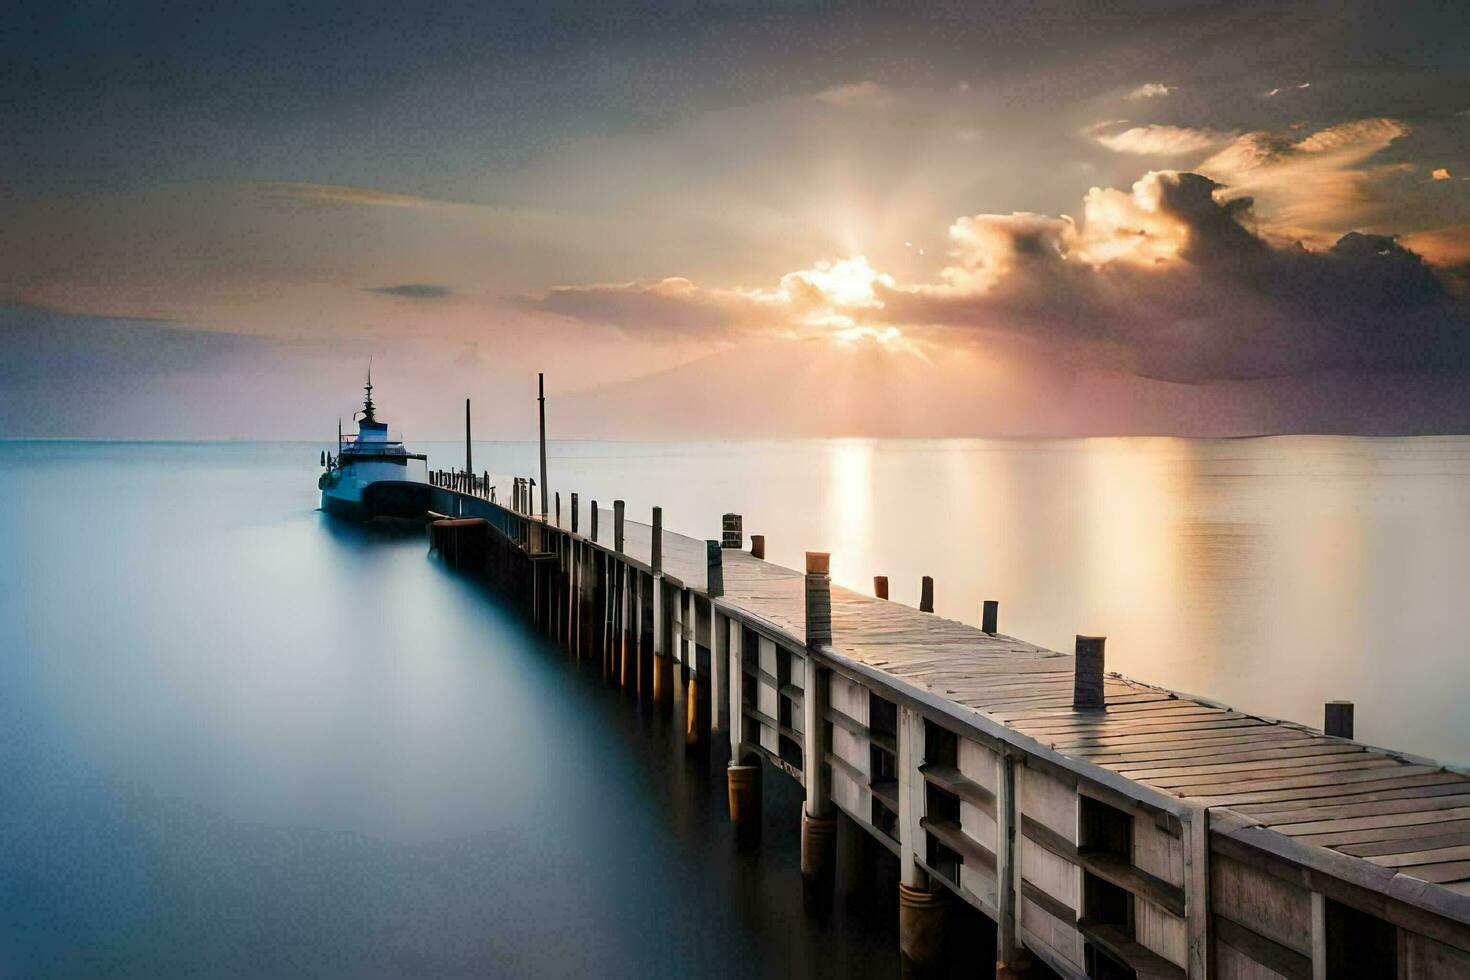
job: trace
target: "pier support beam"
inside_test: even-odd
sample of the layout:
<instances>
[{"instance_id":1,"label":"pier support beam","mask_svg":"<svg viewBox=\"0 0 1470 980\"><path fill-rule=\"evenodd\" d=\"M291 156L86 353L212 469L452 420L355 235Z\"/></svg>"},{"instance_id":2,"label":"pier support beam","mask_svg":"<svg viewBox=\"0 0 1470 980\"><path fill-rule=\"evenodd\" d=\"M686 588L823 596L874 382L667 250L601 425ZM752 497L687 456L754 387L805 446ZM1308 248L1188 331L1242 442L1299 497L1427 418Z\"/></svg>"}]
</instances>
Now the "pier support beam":
<instances>
[{"instance_id":1,"label":"pier support beam","mask_svg":"<svg viewBox=\"0 0 1470 980\"><path fill-rule=\"evenodd\" d=\"M729 638L728 678L729 682L729 720L731 757L727 769L728 800L730 816L742 838L750 839L759 834L761 811L761 789L762 767L759 754L744 744L744 717L742 712L744 681L739 623L732 623ZM719 541L707 541L711 555L711 576L718 572Z\"/></svg>"},{"instance_id":2,"label":"pier support beam","mask_svg":"<svg viewBox=\"0 0 1470 980\"><path fill-rule=\"evenodd\" d=\"M830 671L818 665L817 651L831 644L830 555L810 552L806 556L806 580L805 591L807 652L803 682L803 776L806 793L802 811L801 872L808 883L830 888L835 864L836 823L827 757L832 748L827 706L829 701Z\"/></svg>"},{"instance_id":3,"label":"pier support beam","mask_svg":"<svg viewBox=\"0 0 1470 980\"><path fill-rule=\"evenodd\" d=\"M730 693L729 678L732 644L731 634L735 626L730 619L717 611L711 602L710 619L711 636L710 649L711 704L710 733L718 740L720 733L729 731L729 699ZM691 603L691 618L695 611Z\"/></svg>"},{"instance_id":4,"label":"pier support beam","mask_svg":"<svg viewBox=\"0 0 1470 980\"><path fill-rule=\"evenodd\" d=\"M920 822L924 814L924 781L919 769L923 759L924 721L917 711L901 705L899 709L897 775L898 779L900 852L899 925L900 952L907 966L920 976L929 975L941 961L944 947L948 897L942 886L935 886L917 859L923 851L924 834Z\"/></svg>"}]
</instances>

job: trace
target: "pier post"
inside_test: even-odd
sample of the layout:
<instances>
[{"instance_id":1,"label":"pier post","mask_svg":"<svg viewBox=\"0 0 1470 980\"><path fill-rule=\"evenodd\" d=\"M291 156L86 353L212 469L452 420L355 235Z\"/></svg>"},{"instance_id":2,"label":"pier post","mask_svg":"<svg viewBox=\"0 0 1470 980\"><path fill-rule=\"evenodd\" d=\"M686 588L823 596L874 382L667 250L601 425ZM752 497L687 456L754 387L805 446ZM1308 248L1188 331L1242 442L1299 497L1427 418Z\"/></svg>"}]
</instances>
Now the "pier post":
<instances>
[{"instance_id":1,"label":"pier post","mask_svg":"<svg viewBox=\"0 0 1470 980\"><path fill-rule=\"evenodd\" d=\"M993 636L998 632L998 600L984 600L982 610L982 631Z\"/></svg>"},{"instance_id":2,"label":"pier post","mask_svg":"<svg viewBox=\"0 0 1470 980\"><path fill-rule=\"evenodd\" d=\"M743 523L741 515L730 513L723 515L722 524L722 534L721 547L739 550L743 548Z\"/></svg>"},{"instance_id":3,"label":"pier post","mask_svg":"<svg viewBox=\"0 0 1470 980\"><path fill-rule=\"evenodd\" d=\"M921 594L919 608L921 612L934 613L934 585L932 577L925 575L921 581Z\"/></svg>"},{"instance_id":4,"label":"pier post","mask_svg":"<svg viewBox=\"0 0 1470 980\"><path fill-rule=\"evenodd\" d=\"M621 500L614 500L614 550L620 554L624 552L624 537L625 503Z\"/></svg>"},{"instance_id":5,"label":"pier post","mask_svg":"<svg viewBox=\"0 0 1470 980\"><path fill-rule=\"evenodd\" d=\"M673 706L673 664L667 627L667 616L663 570L663 524L662 507L655 506L652 510L651 543L652 591L652 690L653 700L663 714L671 713Z\"/></svg>"},{"instance_id":6,"label":"pier post","mask_svg":"<svg viewBox=\"0 0 1470 980\"><path fill-rule=\"evenodd\" d=\"M923 717L912 709L900 704L898 711L898 756L896 765L898 782L900 861L901 873L899 888L899 942L902 959L920 975L928 975L940 962L943 950L948 900L942 886L935 886L917 860L925 838L920 822L924 815L925 783L919 767L923 760Z\"/></svg>"},{"instance_id":7,"label":"pier post","mask_svg":"<svg viewBox=\"0 0 1470 980\"><path fill-rule=\"evenodd\" d=\"M578 533L579 523L579 494L575 492L570 494L570 529L573 534Z\"/></svg>"},{"instance_id":8,"label":"pier post","mask_svg":"<svg viewBox=\"0 0 1470 980\"><path fill-rule=\"evenodd\" d=\"M559 491L554 494L554 512L555 526L561 527L561 496Z\"/></svg>"},{"instance_id":9,"label":"pier post","mask_svg":"<svg viewBox=\"0 0 1470 980\"><path fill-rule=\"evenodd\" d=\"M662 575L662 559L663 531L662 508L657 506L652 507L651 530L650 566L654 575Z\"/></svg>"},{"instance_id":10,"label":"pier post","mask_svg":"<svg viewBox=\"0 0 1470 980\"><path fill-rule=\"evenodd\" d=\"M711 539L706 541L707 549L707 594L712 598L723 595L723 577L722 558L720 542Z\"/></svg>"},{"instance_id":11,"label":"pier post","mask_svg":"<svg viewBox=\"0 0 1470 980\"><path fill-rule=\"evenodd\" d=\"M806 557L805 600L806 650L803 686L803 742L802 768L806 794L802 809L801 872L806 882L830 888L835 864L836 824L827 758L832 746L827 707L829 699L830 671L818 665L817 652L831 643L830 554L807 552Z\"/></svg>"},{"instance_id":12,"label":"pier post","mask_svg":"<svg viewBox=\"0 0 1470 980\"><path fill-rule=\"evenodd\" d=\"M728 641L729 723L731 757L727 767L728 806L731 819L743 839L750 840L759 835L761 819L761 796L762 762L759 754L744 742L743 694L744 679L741 631L738 621L731 621ZM722 593L721 541L707 540L709 562L709 593L712 597Z\"/></svg>"},{"instance_id":13,"label":"pier post","mask_svg":"<svg viewBox=\"0 0 1470 980\"><path fill-rule=\"evenodd\" d=\"M626 564L620 563L625 583L623 604L624 616L619 673L620 683L624 690L636 694L638 685L637 665L638 643L641 632L641 574Z\"/></svg>"},{"instance_id":14,"label":"pier post","mask_svg":"<svg viewBox=\"0 0 1470 980\"><path fill-rule=\"evenodd\" d=\"M764 535L751 534L751 555L756 559L765 560L765 539Z\"/></svg>"},{"instance_id":15,"label":"pier post","mask_svg":"<svg viewBox=\"0 0 1470 980\"><path fill-rule=\"evenodd\" d=\"M1323 731L1326 735L1349 739L1354 738L1354 703L1350 701L1329 701L1324 704L1324 722Z\"/></svg>"},{"instance_id":16,"label":"pier post","mask_svg":"<svg viewBox=\"0 0 1470 980\"><path fill-rule=\"evenodd\" d=\"M889 581L887 576L874 576L874 593L877 598L887 600L889 597Z\"/></svg>"},{"instance_id":17,"label":"pier post","mask_svg":"<svg viewBox=\"0 0 1470 980\"><path fill-rule=\"evenodd\" d=\"M1105 708L1104 671L1104 659L1105 637L1077 635L1075 642L1075 663L1073 708L1077 710L1100 710Z\"/></svg>"},{"instance_id":18,"label":"pier post","mask_svg":"<svg viewBox=\"0 0 1470 980\"><path fill-rule=\"evenodd\" d=\"M598 542L598 534L599 512L597 501L595 499L590 502L589 517L590 540L594 542Z\"/></svg>"},{"instance_id":19,"label":"pier post","mask_svg":"<svg viewBox=\"0 0 1470 980\"><path fill-rule=\"evenodd\" d=\"M711 602L710 619L710 685L711 689L710 720L710 732L718 745L718 733L728 731L729 679L732 622L729 618L718 612ZM695 608L691 604L691 617Z\"/></svg>"},{"instance_id":20,"label":"pier post","mask_svg":"<svg viewBox=\"0 0 1470 980\"><path fill-rule=\"evenodd\" d=\"M1019 872L1017 857L1020 849L1018 841L1015 757L1009 749L1002 749L997 759L996 823L999 846L997 854L997 924L996 977L1007 979L1024 975L1033 963L1019 939L1017 903Z\"/></svg>"}]
</instances>

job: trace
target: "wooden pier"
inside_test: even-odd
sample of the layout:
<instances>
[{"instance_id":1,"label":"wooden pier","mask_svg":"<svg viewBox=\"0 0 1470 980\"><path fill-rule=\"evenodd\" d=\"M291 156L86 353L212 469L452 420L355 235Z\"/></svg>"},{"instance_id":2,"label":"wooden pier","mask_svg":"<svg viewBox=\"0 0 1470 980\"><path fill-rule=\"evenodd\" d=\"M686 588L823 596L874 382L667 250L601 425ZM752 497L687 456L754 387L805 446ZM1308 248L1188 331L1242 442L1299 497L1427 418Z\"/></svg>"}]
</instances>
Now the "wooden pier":
<instances>
[{"instance_id":1,"label":"wooden pier","mask_svg":"<svg viewBox=\"0 0 1470 980\"><path fill-rule=\"evenodd\" d=\"M1470 977L1470 777L1438 764L1104 673L1102 639L1081 636L1074 654L1051 651L998 632L992 603L979 628L831 584L825 554L810 554L803 572L782 567L747 552L739 516L727 514L719 539L696 539L664 530L656 508L648 523L626 520L624 508L571 499L546 515L525 480L500 504L474 475L435 474L430 535L446 559L518 597L551 637L653 706L670 707L676 681L686 691L689 738L728 746L730 811L737 824L758 824L763 773L781 773L802 783L802 871L817 888L830 874L838 812L896 854L900 863L900 944L909 963L932 962L950 902L965 902L997 923L996 975L1020 976L1038 959L1064 977L1217 978Z\"/></svg>"}]
</instances>

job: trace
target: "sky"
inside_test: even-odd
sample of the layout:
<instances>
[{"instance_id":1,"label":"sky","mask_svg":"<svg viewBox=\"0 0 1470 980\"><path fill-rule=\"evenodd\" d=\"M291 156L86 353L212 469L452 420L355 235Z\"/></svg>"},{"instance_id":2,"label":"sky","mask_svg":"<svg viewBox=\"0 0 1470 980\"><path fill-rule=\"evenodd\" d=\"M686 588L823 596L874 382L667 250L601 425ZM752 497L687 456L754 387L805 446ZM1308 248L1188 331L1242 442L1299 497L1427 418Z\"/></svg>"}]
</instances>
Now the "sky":
<instances>
[{"instance_id":1,"label":"sky","mask_svg":"<svg viewBox=\"0 0 1470 980\"><path fill-rule=\"evenodd\" d=\"M1470 8L1454 4L722 3L31 3L19 0L0 26L0 437L317 438L352 412L369 358L385 415L412 438L452 437L469 395L489 436L533 433L535 372L546 371L554 434L592 437L893 436L1470 432Z\"/></svg>"}]
</instances>

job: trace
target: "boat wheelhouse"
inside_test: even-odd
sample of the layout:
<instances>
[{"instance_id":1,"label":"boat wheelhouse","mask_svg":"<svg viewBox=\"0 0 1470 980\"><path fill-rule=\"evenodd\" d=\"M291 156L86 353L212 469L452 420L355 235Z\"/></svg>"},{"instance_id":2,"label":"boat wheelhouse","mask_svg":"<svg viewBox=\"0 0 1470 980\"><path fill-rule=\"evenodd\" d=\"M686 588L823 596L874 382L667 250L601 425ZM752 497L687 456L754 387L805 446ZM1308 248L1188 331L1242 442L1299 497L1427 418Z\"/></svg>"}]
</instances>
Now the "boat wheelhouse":
<instances>
[{"instance_id":1,"label":"boat wheelhouse","mask_svg":"<svg viewBox=\"0 0 1470 980\"><path fill-rule=\"evenodd\" d=\"M400 434L391 432L387 424L378 420L372 395L373 387L369 368L363 407L356 415L358 434L343 434L339 423L337 453L323 455L322 462L325 470L319 479L322 509L330 514L357 520L368 520L379 516L402 517L422 517L428 509L429 490L426 455L408 451Z\"/></svg>"}]
</instances>

